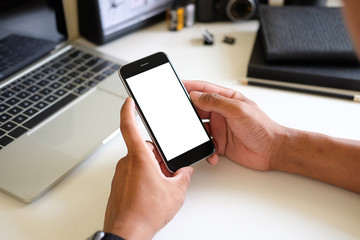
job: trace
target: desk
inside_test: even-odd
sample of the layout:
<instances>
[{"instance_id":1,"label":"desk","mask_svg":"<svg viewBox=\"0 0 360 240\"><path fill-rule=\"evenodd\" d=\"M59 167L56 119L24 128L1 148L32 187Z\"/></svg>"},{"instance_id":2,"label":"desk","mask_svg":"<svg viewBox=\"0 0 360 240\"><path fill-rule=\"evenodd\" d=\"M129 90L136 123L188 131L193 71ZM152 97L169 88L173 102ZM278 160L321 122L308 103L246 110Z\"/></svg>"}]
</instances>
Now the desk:
<instances>
[{"instance_id":1,"label":"desk","mask_svg":"<svg viewBox=\"0 0 360 240\"><path fill-rule=\"evenodd\" d=\"M360 195L324 183L298 176L280 172L259 172L237 165L225 158L221 158L218 165L212 166L203 161L194 165L195 171L184 206L173 220L155 236L155 239L322 239L360 239ZM246 23L216 23L203 26L215 35L216 41L215 46L203 46L201 40L201 24L175 33L167 31L165 23L159 23L98 48L101 51L131 61L157 51L164 51L169 55L181 78L205 80L238 90L256 102L272 119L286 126L319 132L338 137L360 139L360 104L349 101L285 91L242 85L240 80L245 79L247 64L258 27L258 21L251 21ZM37 201L27 205L0 192L0 239L54 240L59 239L84 239L102 227L105 209L116 162L127 153L122 137L118 135L91 156L67 177ZM233 46L221 42L225 34L237 38Z\"/></svg>"}]
</instances>

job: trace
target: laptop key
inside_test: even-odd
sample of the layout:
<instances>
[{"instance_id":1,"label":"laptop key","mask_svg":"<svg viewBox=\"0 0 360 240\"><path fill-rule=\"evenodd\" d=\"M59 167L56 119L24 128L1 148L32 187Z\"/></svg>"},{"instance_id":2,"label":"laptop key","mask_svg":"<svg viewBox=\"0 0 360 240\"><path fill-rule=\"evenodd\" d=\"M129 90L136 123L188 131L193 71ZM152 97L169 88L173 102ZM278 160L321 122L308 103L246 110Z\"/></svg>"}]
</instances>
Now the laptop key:
<instances>
[{"instance_id":1,"label":"laptop key","mask_svg":"<svg viewBox=\"0 0 360 240\"><path fill-rule=\"evenodd\" d=\"M61 89L55 92L55 94L59 96L63 96L66 92L65 90Z\"/></svg>"},{"instance_id":2,"label":"laptop key","mask_svg":"<svg viewBox=\"0 0 360 240\"><path fill-rule=\"evenodd\" d=\"M93 66L101 61L103 61L99 58L95 58L91 60L86 63L87 66Z\"/></svg>"},{"instance_id":3,"label":"laptop key","mask_svg":"<svg viewBox=\"0 0 360 240\"><path fill-rule=\"evenodd\" d=\"M47 95L51 93L53 91L47 88L44 89L39 92L43 95Z\"/></svg>"},{"instance_id":4,"label":"laptop key","mask_svg":"<svg viewBox=\"0 0 360 240\"><path fill-rule=\"evenodd\" d=\"M35 81L31 79L27 79L22 83L28 86L34 84Z\"/></svg>"},{"instance_id":5,"label":"laptop key","mask_svg":"<svg viewBox=\"0 0 360 240\"><path fill-rule=\"evenodd\" d=\"M43 97L37 94L36 94L32 96L33 97L28 98L34 102L40 101L39 100Z\"/></svg>"},{"instance_id":6,"label":"laptop key","mask_svg":"<svg viewBox=\"0 0 360 240\"><path fill-rule=\"evenodd\" d=\"M88 69L84 66L82 66L78 68L77 71L82 72L86 71Z\"/></svg>"},{"instance_id":7,"label":"laptop key","mask_svg":"<svg viewBox=\"0 0 360 240\"><path fill-rule=\"evenodd\" d=\"M45 80L41 80L41 81L37 83L37 85L42 86L42 87L47 85L49 82Z\"/></svg>"},{"instance_id":8,"label":"laptop key","mask_svg":"<svg viewBox=\"0 0 360 240\"><path fill-rule=\"evenodd\" d=\"M78 84L82 84L85 80L81 78L77 78L72 82Z\"/></svg>"},{"instance_id":9,"label":"laptop key","mask_svg":"<svg viewBox=\"0 0 360 240\"><path fill-rule=\"evenodd\" d=\"M5 135L6 136L1 137L0 140L0 145L5 146L12 142L14 139L9 137Z\"/></svg>"},{"instance_id":10,"label":"laptop key","mask_svg":"<svg viewBox=\"0 0 360 240\"><path fill-rule=\"evenodd\" d=\"M76 77L80 74L78 72L74 71L75 72L71 72L69 75L69 76L74 77Z\"/></svg>"},{"instance_id":11,"label":"laptop key","mask_svg":"<svg viewBox=\"0 0 360 240\"><path fill-rule=\"evenodd\" d=\"M85 59L81 58L80 59L76 59L74 62L74 63L79 64L83 64L85 61Z\"/></svg>"},{"instance_id":12,"label":"laptop key","mask_svg":"<svg viewBox=\"0 0 360 240\"><path fill-rule=\"evenodd\" d=\"M110 65L110 62L106 61L102 63L95 67L90 70L94 72L99 72L105 68Z\"/></svg>"},{"instance_id":13,"label":"laptop key","mask_svg":"<svg viewBox=\"0 0 360 240\"><path fill-rule=\"evenodd\" d=\"M66 57L62 59L61 62L66 63L72 60L70 59L72 58Z\"/></svg>"},{"instance_id":14,"label":"laptop key","mask_svg":"<svg viewBox=\"0 0 360 240\"><path fill-rule=\"evenodd\" d=\"M55 82L56 83L51 84L50 87L54 89L56 89L60 87L61 85L60 84Z\"/></svg>"},{"instance_id":15,"label":"laptop key","mask_svg":"<svg viewBox=\"0 0 360 240\"><path fill-rule=\"evenodd\" d=\"M57 99L57 97L50 95L52 96L50 96L46 98L45 97L45 101L50 102L50 103L56 101Z\"/></svg>"},{"instance_id":16,"label":"laptop key","mask_svg":"<svg viewBox=\"0 0 360 240\"><path fill-rule=\"evenodd\" d=\"M103 72L103 74L107 76L111 75L114 71L113 69L109 69Z\"/></svg>"},{"instance_id":17,"label":"laptop key","mask_svg":"<svg viewBox=\"0 0 360 240\"><path fill-rule=\"evenodd\" d=\"M28 91L33 93L38 91L40 89L38 88L40 87L32 86L27 89Z\"/></svg>"},{"instance_id":18,"label":"laptop key","mask_svg":"<svg viewBox=\"0 0 360 240\"><path fill-rule=\"evenodd\" d=\"M105 79L105 76L101 75L97 75L99 76L95 77L96 80L101 81Z\"/></svg>"},{"instance_id":19,"label":"laptop key","mask_svg":"<svg viewBox=\"0 0 360 240\"><path fill-rule=\"evenodd\" d=\"M27 117L21 114L12 119L12 121L17 123L20 124L26 120L27 118Z\"/></svg>"},{"instance_id":20,"label":"laptop key","mask_svg":"<svg viewBox=\"0 0 360 240\"><path fill-rule=\"evenodd\" d=\"M9 120L12 116L6 113L3 113L0 117L0 122L5 122Z\"/></svg>"},{"instance_id":21,"label":"laptop key","mask_svg":"<svg viewBox=\"0 0 360 240\"><path fill-rule=\"evenodd\" d=\"M34 107L40 109L40 110L46 107L48 104L47 104L43 102L38 102L40 103L35 104Z\"/></svg>"},{"instance_id":22,"label":"laptop key","mask_svg":"<svg viewBox=\"0 0 360 240\"><path fill-rule=\"evenodd\" d=\"M118 70L120 67L120 65L116 64L114 64L111 68L115 70Z\"/></svg>"},{"instance_id":23,"label":"laptop key","mask_svg":"<svg viewBox=\"0 0 360 240\"><path fill-rule=\"evenodd\" d=\"M76 86L73 84L67 84L65 87L66 89L71 90Z\"/></svg>"},{"instance_id":24,"label":"laptop key","mask_svg":"<svg viewBox=\"0 0 360 240\"><path fill-rule=\"evenodd\" d=\"M51 65L51 67L56 68L58 68L62 66L62 65L58 63L53 63L55 64Z\"/></svg>"},{"instance_id":25,"label":"laptop key","mask_svg":"<svg viewBox=\"0 0 360 240\"><path fill-rule=\"evenodd\" d=\"M17 85L11 89L16 92L20 92L21 90L25 89L25 87L21 85Z\"/></svg>"},{"instance_id":26,"label":"laptop key","mask_svg":"<svg viewBox=\"0 0 360 240\"><path fill-rule=\"evenodd\" d=\"M6 100L6 104L13 105L19 102L20 100L16 98L13 98L9 99L7 102Z\"/></svg>"},{"instance_id":27,"label":"laptop key","mask_svg":"<svg viewBox=\"0 0 360 240\"><path fill-rule=\"evenodd\" d=\"M38 80L42 79L44 76L43 74L39 73L35 75L32 77Z\"/></svg>"},{"instance_id":28,"label":"laptop key","mask_svg":"<svg viewBox=\"0 0 360 240\"><path fill-rule=\"evenodd\" d=\"M6 91L3 93L1 95L6 98L12 97L14 94L14 92L7 90L9 91Z\"/></svg>"},{"instance_id":29,"label":"laptop key","mask_svg":"<svg viewBox=\"0 0 360 240\"><path fill-rule=\"evenodd\" d=\"M31 108L27 110L23 113L30 117L37 113L39 111L33 108Z\"/></svg>"},{"instance_id":30,"label":"laptop key","mask_svg":"<svg viewBox=\"0 0 360 240\"><path fill-rule=\"evenodd\" d=\"M18 107L14 107L12 108L7 111L9 114L16 115L22 111L22 109Z\"/></svg>"},{"instance_id":31,"label":"laptop key","mask_svg":"<svg viewBox=\"0 0 360 240\"><path fill-rule=\"evenodd\" d=\"M80 55L81 55L81 52L78 50L73 53L69 55L73 58L75 58Z\"/></svg>"},{"instance_id":32,"label":"laptop key","mask_svg":"<svg viewBox=\"0 0 360 240\"><path fill-rule=\"evenodd\" d=\"M80 94L86 93L85 92L89 89L87 87L82 86L78 88L73 92Z\"/></svg>"},{"instance_id":33,"label":"laptop key","mask_svg":"<svg viewBox=\"0 0 360 240\"><path fill-rule=\"evenodd\" d=\"M10 121L8 122L7 122L2 125L1 124L1 129L5 131L10 131L16 127L17 125L14 123Z\"/></svg>"},{"instance_id":34,"label":"laptop key","mask_svg":"<svg viewBox=\"0 0 360 240\"><path fill-rule=\"evenodd\" d=\"M89 80L91 81L89 81L85 84L90 87L92 87L96 85L98 83L94 81Z\"/></svg>"},{"instance_id":35,"label":"laptop key","mask_svg":"<svg viewBox=\"0 0 360 240\"><path fill-rule=\"evenodd\" d=\"M61 82L66 83L70 81L70 78L66 77L64 77L60 79Z\"/></svg>"},{"instance_id":36,"label":"laptop key","mask_svg":"<svg viewBox=\"0 0 360 240\"><path fill-rule=\"evenodd\" d=\"M63 69L61 69L56 72L57 74L62 75L66 74L67 71Z\"/></svg>"},{"instance_id":37,"label":"laptop key","mask_svg":"<svg viewBox=\"0 0 360 240\"><path fill-rule=\"evenodd\" d=\"M18 94L15 96L21 99L24 99L28 97L30 94L26 92L22 92Z\"/></svg>"},{"instance_id":38,"label":"laptop key","mask_svg":"<svg viewBox=\"0 0 360 240\"><path fill-rule=\"evenodd\" d=\"M28 131L28 130L24 128L19 126L20 127L18 127L11 131L8 135L9 135L14 138L17 138L24 134L24 133Z\"/></svg>"},{"instance_id":39,"label":"laptop key","mask_svg":"<svg viewBox=\"0 0 360 240\"><path fill-rule=\"evenodd\" d=\"M0 104L0 111L2 112L9 108L9 106L5 104Z\"/></svg>"},{"instance_id":40,"label":"laptop key","mask_svg":"<svg viewBox=\"0 0 360 240\"><path fill-rule=\"evenodd\" d=\"M51 75L50 75L46 78L52 81L56 80L58 77L59 76L53 74Z\"/></svg>"},{"instance_id":41,"label":"laptop key","mask_svg":"<svg viewBox=\"0 0 360 240\"><path fill-rule=\"evenodd\" d=\"M54 69L52 68L46 68L41 71L45 74L48 74L54 71Z\"/></svg>"},{"instance_id":42,"label":"laptop key","mask_svg":"<svg viewBox=\"0 0 360 240\"><path fill-rule=\"evenodd\" d=\"M76 66L72 64L68 64L67 66L66 64L66 68L71 70L72 69L76 68L74 67Z\"/></svg>"},{"instance_id":43,"label":"laptop key","mask_svg":"<svg viewBox=\"0 0 360 240\"><path fill-rule=\"evenodd\" d=\"M82 75L83 77L88 79L92 77L94 75L90 73L86 73Z\"/></svg>"},{"instance_id":44,"label":"laptop key","mask_svg":"<svg viewBox=\"0 0 360 240\"><path fill-rule=\"evenodd\" d=\"M19 104L20 107L25 108L29 107L29 106L33 103L27 100L26 100Z\"/></svg>"}]
</instances>

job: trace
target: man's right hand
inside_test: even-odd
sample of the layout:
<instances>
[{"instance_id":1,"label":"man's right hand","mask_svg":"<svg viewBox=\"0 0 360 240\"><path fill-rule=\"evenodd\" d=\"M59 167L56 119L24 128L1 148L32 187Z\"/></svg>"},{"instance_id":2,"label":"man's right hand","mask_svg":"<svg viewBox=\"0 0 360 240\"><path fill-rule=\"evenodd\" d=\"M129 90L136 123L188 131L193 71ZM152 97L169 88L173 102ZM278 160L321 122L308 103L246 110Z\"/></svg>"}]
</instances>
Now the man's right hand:
<instances>
[{"instance_id":1,"label":"man's right hand","mask_svg":"<svg viewBox=\"0 0 360 240\"><path fill-rule=\"evenodd\" d=\"M332 137L318 133L298 130L281 126L270 119L255 103L236 91L208 83L196 81L184 81L184 85L190 94L193 102L199 110L200 117L210 119L210 123L207 128L215 143L218 151L207 160L212 164L216 164L218 160L218 155L224 155L235 162L250 168L260 170L279 170L304 176L323 181L355 192L360 193L360 180L359 176L360 166L360 141Z\"/></svg>"},{"instance_id":2,"label":"man's right hand","mask_svg":"<svg viewBox=\"0 0 360 240\"><path fill-rule=\"evenodd\" d=\"M217 149L215 154L207 160L212 164L216 164L218 160L218 155L224 155L235 162L250 168L260 170L269 170L272 156L273 149L277 147L276 136L282 131L283 127L271 120L255 103L236 91L205 82L195 81L183 81L184 84L193 102L198 109L201 118L211 120L207 128L214 141Z\"/></svg>"}]
</instances>

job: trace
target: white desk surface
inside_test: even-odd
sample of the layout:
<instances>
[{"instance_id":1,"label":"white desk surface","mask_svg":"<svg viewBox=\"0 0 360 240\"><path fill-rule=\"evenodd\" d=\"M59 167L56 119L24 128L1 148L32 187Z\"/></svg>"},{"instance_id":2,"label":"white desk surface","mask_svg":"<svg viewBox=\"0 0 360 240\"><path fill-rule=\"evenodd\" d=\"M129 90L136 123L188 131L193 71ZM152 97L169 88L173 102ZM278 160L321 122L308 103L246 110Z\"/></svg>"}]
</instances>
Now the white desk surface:
<instances>
[{"instance_id":1,"label":"white desk surface","mask_svg":"<svg viewBox=\"0 0 360 240\"><path fill-rule=\"evenodd\" d=\"M280 172L260 172L248 169L222 158L217 166L211 166L204 161L194 165L195 172L183 207L175 218L156 235L155 239L343 239L360 239L360 195L317 181L298 176ZM216 41L215 46L203 46L201 40L201 26L199 25L177 32L167 32L165 23L160 23L133 33L97 49L125 60L130 61L158 51L164 51L169 55L182 79L201 79L236 89L255 101L272 119L286 126L319 132L339 137L360 139L360 104L349 101L292 92L242 85L241 81L246 77L247 64L258 27L256 20L245 23L216 23L203 26L215 35ZM67 177L41 198L30 204L24 204L0 192L0 239L58 240L69 239L84 239L102 227L105 208L116 162L127 153L122 137L119 135L90 157ZM221 42L225 34L236 38L235 45L228 45Z\"/></svg>"}]
</instances>

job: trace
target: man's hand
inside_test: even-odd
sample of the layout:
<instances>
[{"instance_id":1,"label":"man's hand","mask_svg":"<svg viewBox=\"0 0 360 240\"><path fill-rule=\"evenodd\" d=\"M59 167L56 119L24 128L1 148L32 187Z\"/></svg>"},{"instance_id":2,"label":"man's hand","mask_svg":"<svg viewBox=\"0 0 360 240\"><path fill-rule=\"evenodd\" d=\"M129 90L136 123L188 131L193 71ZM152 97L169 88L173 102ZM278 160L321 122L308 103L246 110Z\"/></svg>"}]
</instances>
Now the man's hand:
<instances>
[{"instance_id":1,"label":"man's hand","mask_svg":"<svg viewBox=\"0 0 360 240\"><path fill-rule=\"evenodd\" d=\"M173 218L183 204L193 171L192 167L187 167L180 169L172 175L164 166L159 166L163 163L156 155L156 151L151 143L145 142L140 133L136 125L134 110L135 109L133 99L127 98L122 108L120 128L124 138L128 150L128 154L118 162L113 180L105 216L104 231L118 235L126 239L150 239Z\"/></svg>"},{"instance_id":2,"label":"man's hand","mask_svg":"<svg viewBox=\"0 0 360 240\"><path fill-rule=\"evenodd\" d=\"M217 148L217 153L207 160L214 165L218 160L218 154L223 155L242 165L253 169L262 170L274 169L297 174L326 182L356 192L360 193L360 180L359 176L360 166L360 141L336 138L322 134L287 128L274 122L253 102L238 92L208 83L195 81L184 81L184 84L200 114L201 118L208 118L210 122L207 127Z\"/></svg>"},{"instance_id":3,"label":"man's hand","mask_svg":"<svg viewBox=\"0 0 360 240\"><path fill-rule=\"evenodd\" d=\"M183 81L184 84L193 102L198 109L201 118L209 119L210 123L207 127L210 135L212 136L217 149L216 153L207 160L212 164L216 164L218 160L218 155L223 155L240 164L253 169L262 170L268 170L271 168L270 164L271 154L274 147L277 133L282 131L282 127L274 122L264 113L260 110L256 104L236 91L205 82L195 81Z\"/></svg>"}]
</instances>

